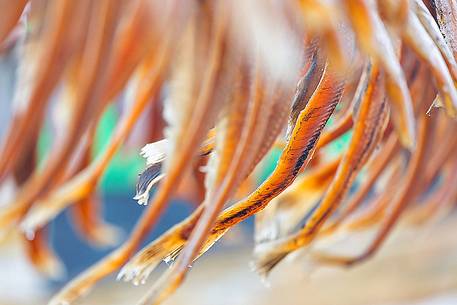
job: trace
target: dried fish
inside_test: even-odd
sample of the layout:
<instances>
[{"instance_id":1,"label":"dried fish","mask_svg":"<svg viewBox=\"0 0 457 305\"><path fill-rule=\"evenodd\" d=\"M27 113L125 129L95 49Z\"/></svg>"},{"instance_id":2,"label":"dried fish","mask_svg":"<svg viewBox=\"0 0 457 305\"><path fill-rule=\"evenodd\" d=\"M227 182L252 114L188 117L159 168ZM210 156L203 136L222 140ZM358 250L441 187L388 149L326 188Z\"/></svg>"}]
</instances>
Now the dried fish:
<instances>
[{"instance_id":1,"label":"dried fish","mask_svg":"<svg viewBox=\"0 0 457 305\"><path fill-rule=\"evenodd\" d=\"M72 206L73 220L82 236L97 247L117 243L118 230L101 219L97 186L114 155L126 141L141 146L147 164L139 176L134 199L147 206L140 221L120 247L71 282L51 300L50 304L71 304L98 281L122 267L119 278L142 284L162 260L175 263L150 288L139 304L158 304L179 287L191 265L231 228L252 215L257 215L254 257L257 271L264 276L290 253L343 233L350 239L354 231L381 228L365 251L355 257L341 257L332 253L312 252L308 258L323 264L354 265L374 255L397 223L415 227L439 220L455 207L457 175L457 141L454 133L457 110L457 6L454 1L390 0L205 1L109 0L92 1L22 0L0 3L0 56L15 51L18 62L11 116L0 147L0 183L14 180L18 187L12 201L0 208L0 229L5 232L21 230L29 256L38 269L49 275L58 275L62 268L50 249L46 239L47 224L65 208ZM138 247L159 219L164 208L176 196L199 205L192 214L137 252ZM106 108L121 103L121 113L107 146L97 155L92 155L94 134ZM272 149L282 150L272 174L258 183L255 175ZM49 123L54 136L39 165L36 158L37 139ZM351 138L349 145L340 145L346 136Z\"/></svg>"}]
</instances>

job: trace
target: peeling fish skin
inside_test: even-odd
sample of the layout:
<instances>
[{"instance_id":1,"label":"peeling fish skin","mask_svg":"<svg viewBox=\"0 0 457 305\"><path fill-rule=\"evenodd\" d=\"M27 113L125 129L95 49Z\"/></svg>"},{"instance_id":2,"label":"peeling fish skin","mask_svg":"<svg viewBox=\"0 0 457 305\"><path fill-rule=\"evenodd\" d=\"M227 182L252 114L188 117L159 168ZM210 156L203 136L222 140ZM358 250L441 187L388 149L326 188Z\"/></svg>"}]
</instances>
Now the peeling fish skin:
<instances>
[{"instance_id":1,"label":"peeling fish skin","mask_svg":"<svg viewBox=\"0 0 457 305\"><path fill-rule=\"evenodd\" d=\"M141 173L139 175L138 181L136 187L136 194L133 199L137 200L140 205L148 203L149 193L153 185L157 183L163 176L162 171L162 163L156 163L149 166Z\"/></svg>"}]
</instances>

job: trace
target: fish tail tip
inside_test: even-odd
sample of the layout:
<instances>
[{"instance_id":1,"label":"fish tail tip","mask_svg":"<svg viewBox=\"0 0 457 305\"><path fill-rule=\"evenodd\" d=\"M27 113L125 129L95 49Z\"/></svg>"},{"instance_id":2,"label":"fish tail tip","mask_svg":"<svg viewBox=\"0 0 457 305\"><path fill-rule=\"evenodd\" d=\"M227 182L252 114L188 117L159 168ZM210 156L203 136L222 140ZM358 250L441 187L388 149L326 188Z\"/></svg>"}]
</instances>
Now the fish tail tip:
<instances>
[{"instance_id":1,"label":"fish tail tip","mask_svg":"<svg viewBox=\"0 0 457 305\"><path fill-rule=\"evenodd\" d=\"M116 226L106 223L102 223L97 226L89 234L88 238L91 243L96 247L101 248L111 247L119 244L124 237L125 233L122 229Z\"/></svg>"},{"instance_id":2,"label":"fish tail tip","mask_svg":"<svg viewBox=\"0 0 457 305\"><path fill-rule=\"evenodd\" d=\"M51 253L47 253L49 254L41 256L38 260L34 262L34 264L39 272L45 276L50 279L57 280L64 278L66 274L66 270L62 262L56 256Z\"/></svg>"},{"instance_id":3,"label":"fish tail tip","mask_svg":"<svg viewBox=\"0 0 457 305\"><path fill-rule=\"evenodd\" d=\"M273 269L290 253L284 250L280 249L271 248L271 250L257 250L255 256L255 261L251 265L254 271L265 281L265 280Z\"/></svg>"}]
</instances>

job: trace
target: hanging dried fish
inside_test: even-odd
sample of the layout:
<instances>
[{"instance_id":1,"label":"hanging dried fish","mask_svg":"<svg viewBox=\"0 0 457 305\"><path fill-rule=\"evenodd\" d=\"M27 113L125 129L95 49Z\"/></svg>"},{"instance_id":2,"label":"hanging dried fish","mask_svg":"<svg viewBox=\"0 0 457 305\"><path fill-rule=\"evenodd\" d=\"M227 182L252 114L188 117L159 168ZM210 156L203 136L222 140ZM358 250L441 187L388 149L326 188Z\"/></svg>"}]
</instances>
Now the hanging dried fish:
<instances>
[{"instance_id":1,"label":"hanging dried fish","mask_svg":"<svg viewBox=\"0 0 457 305\"><path fill-rule=\"evenodd\" d=\"M139 176L134 199L147 208L126 241L116 250L65 286L51 301L52 305L73 303L98 281L121 268L118 278L142 284L162 260L175 263L150 288L139 304L159 304L178 288L189 271L188 267L234 226L252 215L257 215L254 254L256 270L264 277L291 252L344 233L350 239L353 232L380 227L375 237L362 254L350 258L311 250L309 259L322 264L353 265L373 256L396 225L418 227L450 213L457 199L457 141L455 135L457 108L457 6L454 1L376 0L207 1L107 0L93 1L23 0L0 3L0 57L14 50L18 55L15 92L11 106L11 118L0 145L0 184L13 178L18 187L13 199L0 208L0 231L21 231L31 260L44 274L57 275L60 267L46 240L47 224L65 208L72 206L75 224L86 240L99 246L116 243L117 230L100 219L97 187L112 158L127 140L147 123L140 141L153 141L140 150L147 164ZM166 206L177 196L199 204L192 214L137 252L139 245L156 224ZM92 156L93 136L107 107L122 103L122 112L107 146L97 155ZM259 184L253 182L269 151L280 148L282 152L271 175ZM50 122L54 136L39 165L36 159L37 139ZM352 139L337 152L330 151L347 132Z\"/></svg>"}]
</instances>

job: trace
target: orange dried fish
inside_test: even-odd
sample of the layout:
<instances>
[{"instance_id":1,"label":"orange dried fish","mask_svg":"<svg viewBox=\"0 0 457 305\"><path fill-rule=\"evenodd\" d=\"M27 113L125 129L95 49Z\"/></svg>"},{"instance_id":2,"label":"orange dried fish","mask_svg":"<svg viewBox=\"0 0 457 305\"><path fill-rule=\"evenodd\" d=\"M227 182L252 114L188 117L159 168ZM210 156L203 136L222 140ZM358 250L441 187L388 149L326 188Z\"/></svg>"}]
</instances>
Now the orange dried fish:
<instances>
[{"instance_id":1,"label":"orange dried fish","mask_svg":"<svg viewBox=\"0 0 457 305\"><path fill-rule=\"evenodd\" d=\"M317 142L321 132L341 97L344 86L344 82L327 66L322 78L314 94L301 112L275 169L268 179L246 198L226 209L218 218L206 242L201 251L205 251L225 234L231 227L264 208L272 199L278 195L291 184L298 174L300 170L308 162ZM131 263L124 268L120 275L130 273L129 269L143 280L157 264L162 259L170 260L178 255L189 236L202 210L198 209L188 218L171 229L160 238L149 245L141 252L134 257ZM296 96L300 95L297 91Z\"/></svg>"},{"instance_id":2,"label":"orange dried fish","mask_svg":"<svg viewBox=\"0 0 457 305\"><path fill-rule=\"evenodd\" d=\"M100 218L96 188L111 159L127 139L135 138L140 128L148 137L140 141L157 141L143 147L142 153L146 158L146 169L140 176L135 197L141 205L151 203L126 242L118 249L70 283L52 300L51 304L71 303L99 280L118 269L133 255L119 276L137 283L143 282L161 260L176 261L174 267L152 286L140 303L159 303L179 286L192 262L205 252L232 227L248 217L257 214L255 254L260 273L265 274L290 252L309 245L315 240L324 241L343 231L350 238L353 231L382 226L374 240L360 256L346 258L318 252L313 258L322 262L351 265L364 260L374 254L397 223L403 219L405 225L421 225L449 214L457 198L455 170L457 166L454 117L457 113L457 19L457 5L452 1L389 0L297 1L190 1L120 0L80 1L36 0L0 3L0 56L17 52L18 67L10 121L0 148L0 182L15 179L19 187L11 203L0 210L0 228L35 233L36 239L27 242L29 253L38 266L48 266L53 257L45 238L46 224L60 212L73 204L74 219L86 239L105 243L111 240L111 230ZM168 202L178 196L201 203L191 215L134 255L139 244L154 226ZM122 115L108 144L98 157L90 157L91 139L105 109L113 104L122 104ZM255 171L273 146L282 149L281 156L271 176L253 190ZM44 152L42 165L37 168L35 157L37 139L50 120L53 124L55 136L50 149ZM352 128L352 141L335 154L326 147ZM248 195L239 201L238 195L247 178ZM156 184L158 190L149 201L149 191ZM333 112L335 123L323 128ZM426 109L429 105L446 108L442 110ZM301 220L305 226L292 234ZM364 65L371 62L369 77ZM156 122L140 119L147 116ZM152 107L155 114L146 115Z\"/></svg>"},{"instance_id":3,"label":"orange dried fish","mask_svg":"<svg viewBox=\"0 0 457 305\"><path fill-rule=\"evenodd\" d=\"M412 102L404 75L399 62L396 47L380 18L375 8L364 0L347 0L343 1L345 10L348 15L362 48L375 59L378 60L386 74L386 79L385 84L391 105L393 109L392 114L394 122L401 141L406 147L412 148L415 142L413 108Z\"/></svg>"},{"instance_id":4,"label":"orange dried fish","mask_svg":"<svg viewBox=\"0 0 457 305\"><path fill-rule=\"evenodd\" d=\"M178 122L176 117L165 117L174 125L168 130L168 134L174 142L171 147L173 154L165 165L167 173L152 202L133 231L130 237L122 246L67 285L62 291L51 300L51 304L58 304L62 302L70 302L77 298L97 281L117 269L134 251L137 246L158 218L161 211L170 197L174 185L183 177L179 174L189 166L189 154L195 153L196 149L209 129L212 116L217 108L217 103L212 103L216 83L221 67L221 59L224 51L225 29L221 23L213 35L209 47L210 64L200 76L202 81L201 90L197 93L196 84L191 84L184 96L169 102L182 104L169 106L181 106L190 99L197 96L196 104L191 107L187 103L187 112L183 113L184 116ZM205 22L210 22L205 14L200 16L193 16L195 23L191 24L184 35L188 35L186 53L182 59L187 66L181 65L175 73L177 80L176 86L181 85L189 86L188 80L192 79L196 82L198 77L194 73L196 68L201 68L203 58L197 52L207 41L208 37L197 31L201 27L205 26ZM171 109L168 111L175 111L178 109ZM179 150L173 146L179 146Z\"/></svg>"},{"instance_id":5,"label":"orange dried fish","mask_svg":"<svg viewBox=\"0 0 457 305\"><path fill-rule=\"evenodd\" d=\"M104 62L108 54L110 39L110 35L105 33L113 30L116 10L118 3L114 1L101 1L93 8L96 12L91 21L98 30L93 32L87 38L87 44L81 52L80 57L75 61L82 66L74 66L73 73L70 77L77 83L72 83L77 89L76 94L69 96L81 101L75 104L71 118L64 136L60 138L61 142L57 140L55 147L45 161L46 164L42 172L35 172L25 184L17 196L15 203L2 212L0 216L0 225L3 227L12 225L24 216L35 200L44 192L55 183L63 173L62 169L68 161L74 146L78 143L83 132L84 121L88 111L93 110L89 105L95 107L97 98L97 94L93 93L94 80L99 70L104 68Z\"/></svg>"},{"instance_id":6,"label":"orange dried fish","mask_svg":"<svg viewBox=\"0 0 457 305\"><path fill-rule=\"evenodd\" d=\"M47 228L44 228L37 231L31 239L26 239L25 246L26 252L28 256L33 264L40 272L48 277L53 278L60 278L64 273L64 267L60 261L49 247L48 243L47 234Z\"/></svg>"},{"instance_id":7,"label":"orange dried fish","mask_svg":"<svg viewBox=\"0 0 457 305\"><path fill-rule=\"evenodd\" d=\"M427 119L423 117L419 120L418 129L418 146L416 151L412 153L412 157L408 165L408 168L406 174L406 181L398 193L393 197L392 210L387 217L385 217L380 229L372 243L360 254L354 257L342 257L320 254L318 259L322 262L328 264L339 264L349 266L358 263L367 259L376 253L380 246L385 240L389 232L394 226L409 202L408 200L415 187L414 183L421 169L421 160L424 155L424 147L426 142L427 132Z\"/></svg>"},{"instance_id":8,"label":"orange dried fish","mask_svg":"<svg viewBox=\"0 0 457 305\"><path fill-rule=\"evenodd\" d=\"M346 205L342 211L340 211L338 216L329 224L324 227L319 234L322 235L327 235L333 233L347 217L353 213L362 203L382 172L386 169L398 150L398 143L395 135L391 135L385 144L369 162L369 172L368 177L364 178L362 184Z\"/></svg>"},{"instance_id":9,"label":"orange dried fish","mask_svg":"<svg viewBox=\"0 0 457 305\"><path fill-rule=\"evenodd\" d=\"M367 83L362 82L358 90L363 93L356 93L356 97L360 94L362 97L357 114L357 122L354 127L354 132L349 147L340 164L335 177L319 205L306 222L305 226L297 233L274 242L262 244L257 246L255 251L256 261L256 269L261 275L265 275L288 254L293 251L309 244L317 234L320 228L330 216L338 206L346 194L348 189L355 177L369 157L381 139L388 117L388 108L386 102L383 88L384 77L376 64L369 64L366 73L361 77L369 79Z\"/></svg>"},{"instance_id":10,"label":"orange dried fish","mask_svg":"<svg viewBox=\"0 0 457 305\"><path fill-rule=\"evenodd\" d=\"M112 158L134 126L136 120L140 115L150 100L150 95L155 96L161 87L163 74L166 71L169 58L170 46L165 42L162 49L155 54L150 58L146 58L144 63L138 69L138 74L139 82L132 106L123 116L104 151L86 168L66 182L58 188L37 202L31 209L20 224L24 231L32 231L41 226L57 215L59 211L72 203L85 197L93 191Z\"/></svg>"}]
</instances>

